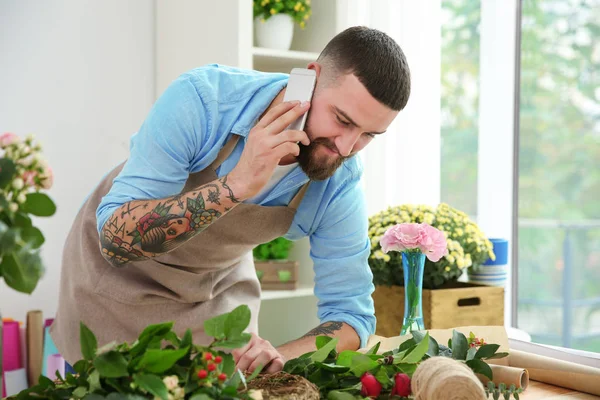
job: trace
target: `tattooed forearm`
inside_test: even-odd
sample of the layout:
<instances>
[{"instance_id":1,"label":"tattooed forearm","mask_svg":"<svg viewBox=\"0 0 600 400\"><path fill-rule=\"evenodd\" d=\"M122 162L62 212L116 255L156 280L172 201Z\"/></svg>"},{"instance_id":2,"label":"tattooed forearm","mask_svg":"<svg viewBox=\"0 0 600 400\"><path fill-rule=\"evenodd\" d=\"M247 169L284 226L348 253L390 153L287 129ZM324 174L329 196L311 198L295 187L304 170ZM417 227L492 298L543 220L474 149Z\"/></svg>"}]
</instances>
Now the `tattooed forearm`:
<instances>
[{"instance_id":1,"label":"tattooed forearm","mask_svg":"<svg viewBox=\"0 0 600 400\"><path fill-rule=\"evenodd\" d=\"M326 335L326 336L333 335L342 329L343 323L341 322L326 322L306 333L303 337L315 336Z\"/></svg>"},{"instance_id":2,"label":"tattooed forearm","mask_svg":"<svg viewBox=\"0 0 600 400\"><path fill-rule=\"evenodd\" d=\"M189 191L167 198L155 200L132 201L124 204L115 211L105 224L100 235L100 243L103 255L113 266L122 266L131 261L139 261L163 254L177 247L204 230L240 202L232 190L227 184L227 178L224 177Z\"/></svg>"},{"instance_id":3,"label":"tattooed forearm","mask_svg":"<svg viewBox=\"0 0 600 400\"><path fill-rule=\"evenodd\" d=\"M232 190L227 184L227 176L222 177L224 178L219 179L224 189L228 190L229 194L227 197L232 203L240 203L240 199L236 198Z\"/></svg>"}]
</instances>

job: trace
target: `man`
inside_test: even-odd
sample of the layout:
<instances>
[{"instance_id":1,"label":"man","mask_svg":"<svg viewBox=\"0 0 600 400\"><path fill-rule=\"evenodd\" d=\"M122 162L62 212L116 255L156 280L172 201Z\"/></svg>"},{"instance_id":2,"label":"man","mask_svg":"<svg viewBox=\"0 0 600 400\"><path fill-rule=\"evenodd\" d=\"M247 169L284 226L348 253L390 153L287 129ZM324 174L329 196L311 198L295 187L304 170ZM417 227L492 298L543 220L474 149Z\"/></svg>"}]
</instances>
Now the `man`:
<instances>
[{"instance_id":1,"label":"man","mask_svg":"<svg viewBox=\"0 0 600 400\"><path fill-rule=\"evenodd\" d=\"M355 154L384 132L409 99L410 77L407 61L398 45L381 31L356 26L337 35L309 67L317 72L316 88L311 103L282 102L288 75L263 73L215 65L200 67L178 77L156 102L138 133L132 137L129 159L106 176L85 203L76 218L65 245L58 314L50 332L64 358L71 363L79 359L79 323L81 319L98 337L99 345L113 341L133 341L146 325L173 320L178 333L191 327L196 343L209 341L202 329L203 321L245 303L252 309L251 343L233 353L239 369L251 371L262 364L268 373L280 370L286 360L314 349L314 336L324 334L339 338L338 350L363 347L375 327L372 275L367 263L370 247L364 198L358 185L362 169ZM309 235L321 325L303 337L277 348L256 335L261 291L253 265L252 248L281 236L294 240ZM285 130L289 124L309 110L305 131Z\"/></svg>"}]
</instances>

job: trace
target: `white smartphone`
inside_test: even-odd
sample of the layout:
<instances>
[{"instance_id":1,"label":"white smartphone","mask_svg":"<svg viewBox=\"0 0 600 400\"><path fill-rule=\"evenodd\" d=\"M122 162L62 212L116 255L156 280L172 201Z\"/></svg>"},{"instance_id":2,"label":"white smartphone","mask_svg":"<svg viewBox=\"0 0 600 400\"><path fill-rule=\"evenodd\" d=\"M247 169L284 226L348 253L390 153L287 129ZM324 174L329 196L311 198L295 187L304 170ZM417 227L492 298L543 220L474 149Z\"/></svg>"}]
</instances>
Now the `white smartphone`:
<instances>
[{"instance_id":1,"label":"white smartphone","mask_svg":"<svg viewBox=\"0 0 600 400\"><path fill-rule=\"evenodd\" d=\"M298 100L301 102L306 101L310 101L312 98L316 82L316 74L315 70L300 68L293 68L290 74L283 101L291 101ZM308 111L288 126L286 129L297 130L303 130L306 122Z\"/></svg>"}]
</instances>

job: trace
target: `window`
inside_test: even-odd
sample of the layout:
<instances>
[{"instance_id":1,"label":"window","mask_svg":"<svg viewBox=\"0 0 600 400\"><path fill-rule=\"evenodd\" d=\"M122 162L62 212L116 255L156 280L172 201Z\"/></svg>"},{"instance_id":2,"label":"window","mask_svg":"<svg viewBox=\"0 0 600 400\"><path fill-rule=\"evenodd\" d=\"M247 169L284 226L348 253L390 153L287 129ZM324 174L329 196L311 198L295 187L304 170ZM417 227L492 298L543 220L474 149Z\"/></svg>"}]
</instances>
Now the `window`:
<instances>
[{"instance_id":1,"label":"window","mask_svg":"<svg viewBox=\"0 0 600 400\"><path fill-rule=\"evenodd\" d=\"M591 351L600 352L600 1L524 0L522 4L521 39L519 165L518 200L518 327L531 334L533 341Z\"/></svg>"}]
</instances>

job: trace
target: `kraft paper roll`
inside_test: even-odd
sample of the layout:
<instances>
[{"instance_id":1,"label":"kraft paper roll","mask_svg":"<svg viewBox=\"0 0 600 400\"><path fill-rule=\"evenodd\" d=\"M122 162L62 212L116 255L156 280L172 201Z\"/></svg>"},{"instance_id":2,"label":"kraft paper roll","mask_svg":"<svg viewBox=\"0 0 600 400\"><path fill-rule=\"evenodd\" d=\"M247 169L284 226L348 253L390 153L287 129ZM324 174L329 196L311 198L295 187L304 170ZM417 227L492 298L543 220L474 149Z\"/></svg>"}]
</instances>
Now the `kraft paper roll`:
<instances>
[{"instance_id":1,"label":"kraft paper roll","mask_svg":"<svg viewBox=\"0 0 600 400\"><path fill-rule=\"evenodd\" d=\"M509 358L510 366L518 368L524 368L528 370L531 380L538 381L595 395L600 395L600 368L596 368L525 352L515 350L511 350Z\"/></svg>"},{"instance_id":2,"label":"kraft paper roll","mask_svg":"<svg viewBox=\"0 0 600 400\"><path fill-rule=\"evenodd\" d=\"M503 382L509 388L513 383L516 388L521 388L524 390L529 386L529 374L527 370L523 368L519 368L501 365L489 365L493 373L493 381L496 386ZM478 377L485 386L489 381L489 379L483 375L477 374Z\"/></svg>"},{"instance_id":3,"label":"kraft paper roll","mask_svg":"<svg viewBox=\"0 0 600 400\"><path fill-rule=\"evenodd\" d=\"M44 332L43 327L43 318L42 311L37 310L27 312L27 373L28 381L31 386L38 384L42 369L43 355L43 336Z\"/></svg>"},{"instance_id":4,"label":"kraft paper roll","mask_svg":"<svg viewBox=\"0 0 600 400\"><path fill-rule=\"evenodd\" d=\"M48 357L46 361L47 369L45 376L52 380L56 380L56 372L58 372L63 379L65 376L65 361L63 357L58 354L53 354Z\"/></svg>"},{"instance_id":5,"label":"kraft paper roll","mask_svg":"<svg viewBox=\"0 0 600 400\"><path fill-rule=\"evenodd\" d=\"M18 321L12 321L8 322L3 322L3 371L10 371L22 368L21 355L20 329Z\"/></svg>"}]
</instances>

